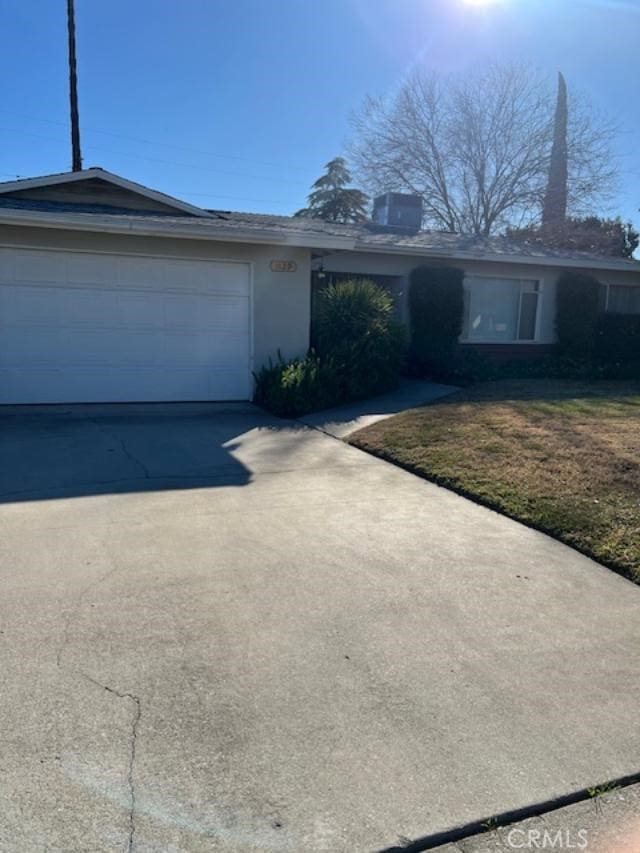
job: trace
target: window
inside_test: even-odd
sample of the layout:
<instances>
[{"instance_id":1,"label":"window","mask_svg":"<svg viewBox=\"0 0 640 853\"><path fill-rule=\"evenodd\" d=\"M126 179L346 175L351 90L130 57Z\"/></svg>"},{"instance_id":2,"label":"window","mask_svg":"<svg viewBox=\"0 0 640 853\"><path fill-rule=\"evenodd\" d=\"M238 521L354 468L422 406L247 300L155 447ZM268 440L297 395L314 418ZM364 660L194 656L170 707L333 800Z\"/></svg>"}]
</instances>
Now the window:
<instances>
[{"instance_id":1,"label":"window","mask_svg":"<svg viewBox=\"0 0 640 853\"><path fill-rule=\"evenodd\" d=\"M606 311L610 313L635 314L640 314L640 286L616 285L608 285L607 289L606 304Z\"/></svg>"},{"instance_id":2,"label":"window","mask_svg":"<svg viewBox=\"0 0 640 853\"><path fill-rule=\"evenodd\" d=\"M464 287L465 305L462 340L471 342L492 343L504 343L536 340L538 312L540 297L540 282L533 280L497 278L473 276L465 278Z\"/></svg>"}]
</instances>

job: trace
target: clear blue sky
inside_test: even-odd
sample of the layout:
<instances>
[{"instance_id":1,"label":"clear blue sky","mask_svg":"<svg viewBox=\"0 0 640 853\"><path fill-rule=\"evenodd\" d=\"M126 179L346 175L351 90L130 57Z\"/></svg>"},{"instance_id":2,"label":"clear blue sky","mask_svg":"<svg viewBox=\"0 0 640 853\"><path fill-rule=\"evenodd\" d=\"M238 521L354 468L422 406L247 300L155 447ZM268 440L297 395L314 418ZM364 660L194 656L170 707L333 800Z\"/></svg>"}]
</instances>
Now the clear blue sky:
<instances>
[{"instance_id":1,"label":"clear blue sky","mask_svg":"<svg viewBox=\"0 0 640 853\"><path fill-rule=\"evenodd\" d=\"M303 205L310 185L328 159L341 153L350 131L349 116L367 94L385 94L416 64L443 70L460 70L485 58L529 61L551 75L562 69L570 87L587 93L595 107L616 119L625 129L618 145L625 176L619 198L611 211L640 223L640 117L636 92L640 75L640 0L495 0L478 7L467 0L76 0L81 125L84 160L204 206L288 214ZM68 170L66 0L0 0L2 100L0 104L0 179Z\"/></svg>"}]
</instances>

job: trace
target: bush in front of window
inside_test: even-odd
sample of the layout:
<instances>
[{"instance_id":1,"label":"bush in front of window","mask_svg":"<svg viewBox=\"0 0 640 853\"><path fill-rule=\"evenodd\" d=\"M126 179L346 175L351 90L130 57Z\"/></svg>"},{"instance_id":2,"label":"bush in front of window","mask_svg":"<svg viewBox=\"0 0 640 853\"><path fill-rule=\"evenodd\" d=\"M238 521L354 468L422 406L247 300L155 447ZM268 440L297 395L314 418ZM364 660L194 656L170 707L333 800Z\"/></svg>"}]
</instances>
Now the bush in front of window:
<instances>
[{"instance_id":1,"label":"bush in front of window","mask_svg":"<svg viewBox=\"0 0 640 853\"><path fill-rule=\"evenodd\" d=\"M628 314L606 313L597 318L595 355L600 361L612 364L619 364L640 363L640 314Z\"/></svg>"},{"instance_id":2,"label":"bush in front of window","mask_svg":"<svg viewBox=\"0 0 640 853\"><path fill-rule=\"evenodd\" d=\"M556 326L558 353L563 356L588 359L592 357L596 339L596 331L600 310L600 283L591 276L575 272L565 272L559 278L557 284L556 311Z\"/></svg>"},{"instance_id":3,"label":"bush in front of window","mask_svg":"<svg viewBox=\"0 0 640 853\"><path fill-rule=\"evenodd\" d=\"M410 358L413 371L419 373L431 372L437 375L450 370L458 355L458 341L463 325L464 299L463 289L464 271L453 267L424 265L416 268L411 272L409 297L411 338Z\"/></svg>"}]
</instances>

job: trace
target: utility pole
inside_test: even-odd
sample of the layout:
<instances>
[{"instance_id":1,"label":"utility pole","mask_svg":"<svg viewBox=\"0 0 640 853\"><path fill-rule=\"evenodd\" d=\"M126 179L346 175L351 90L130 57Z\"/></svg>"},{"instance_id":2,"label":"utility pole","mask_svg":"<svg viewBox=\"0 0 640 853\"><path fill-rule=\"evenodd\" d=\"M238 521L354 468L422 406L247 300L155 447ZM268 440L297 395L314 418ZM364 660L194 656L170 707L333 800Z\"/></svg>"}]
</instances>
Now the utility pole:
<instances>
[{"instance_id":1,"label":"utility pole","mask_svg":"<svg viewBox=\"0 0 640 853\"><path fill-rule=\"evenodd\" d=\"M81 154L77 86L77 68L75 34L75 23L74 0L67 0L68 45L69 63L69 86L72 154L72 171L82 171L82 158Z\"/></svg>"}]
</instances>

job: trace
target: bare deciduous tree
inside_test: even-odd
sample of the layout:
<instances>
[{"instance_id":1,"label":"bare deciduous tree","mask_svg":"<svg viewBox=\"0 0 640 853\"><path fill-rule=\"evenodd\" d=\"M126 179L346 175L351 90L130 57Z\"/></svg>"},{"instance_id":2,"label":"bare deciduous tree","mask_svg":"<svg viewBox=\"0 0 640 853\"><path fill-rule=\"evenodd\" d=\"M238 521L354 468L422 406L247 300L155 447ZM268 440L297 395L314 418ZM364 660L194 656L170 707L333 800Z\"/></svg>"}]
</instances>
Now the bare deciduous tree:
<instances>
[{"instance_id":1,"label":"bare deciduous tree","mask_svg":"<svg viewBox=\"0 0 640 853\"><path fill-rule=\"evenodd\" d=\"M539 218L549 170L555 100L550 83L525 66L490 66L467 76L445 76L417 71L406 80L391 99L369 98L354 117L355 139L349 151L361 181L370 192L405 191L423 196L426 226L459 232L489 235L510 226L516 227L530 224ZM609 147L614 135L613 127L595 119L585 105L569 100L568 145L569 168L568 191L569 211L579 215L611 195L617 174Z\"/></svg>"}]
</instances>

